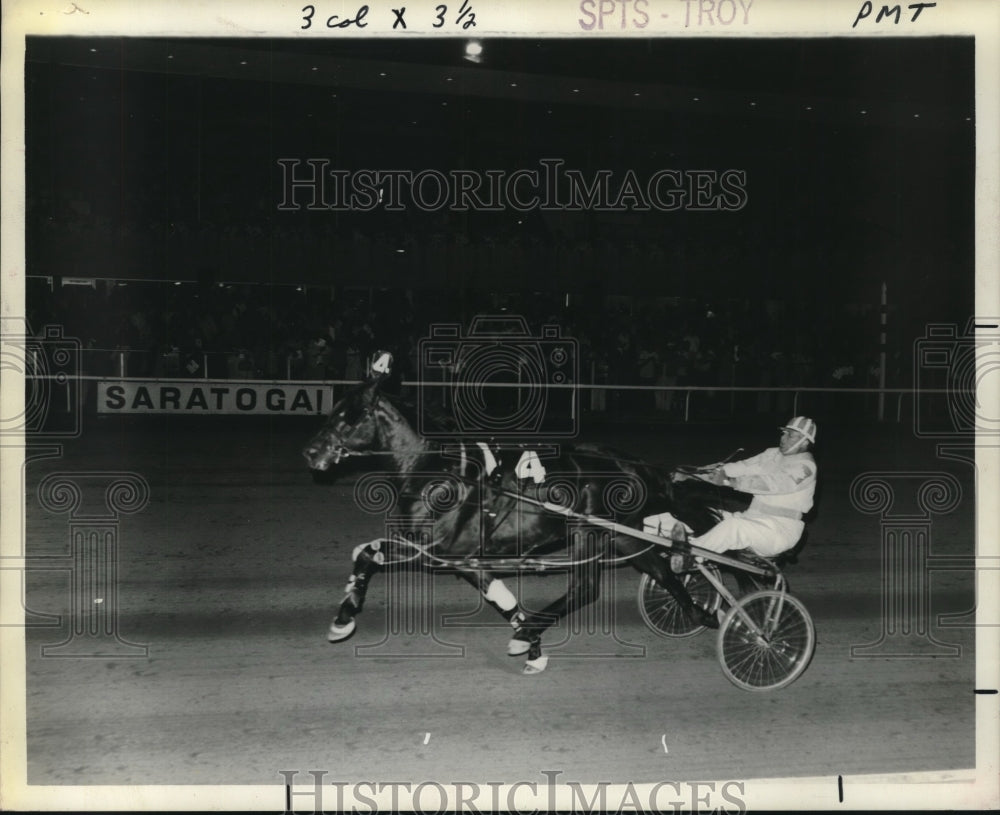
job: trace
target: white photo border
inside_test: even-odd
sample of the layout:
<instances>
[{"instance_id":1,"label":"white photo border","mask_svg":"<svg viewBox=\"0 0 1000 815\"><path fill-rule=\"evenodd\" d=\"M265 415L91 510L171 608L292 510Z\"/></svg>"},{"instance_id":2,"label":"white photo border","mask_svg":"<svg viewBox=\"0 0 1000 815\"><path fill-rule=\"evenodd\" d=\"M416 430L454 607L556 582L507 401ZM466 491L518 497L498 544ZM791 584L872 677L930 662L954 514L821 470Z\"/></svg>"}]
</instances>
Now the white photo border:
<instances>
[{"instance_id":1,"label":"white photo border","mask_svg":"<svg viewBox=\"0 0 1000 815\"><path fill-rule=\"evenodd\" d=\"M14 0L3 4L2 211L2 316L23 316L25 281L24 67L25 39L28 35L238 37L301 37L301 2L236 2L182 0L135 2L100 0ZM858 20L862 0L828 0L822 3L753 0L751 22L723 35L739 37L915 37L958 35L975 37L976 167L975 263L977 316L1000 316L1000 88L1000 4L983 0L942 0L925 8L919 18L901 24L878 28L871 18ZM28 786L25 735L25 630L9 622L23 615L16 572L3 571L2 674L2 756L0 802L8 810L285 810L286 800L283 786L140 786L134 787ZM866 793L840 804L830 777L747 781L742 796L750 809L986 809L998 807L1000 724L996 694L976 696L976 767L967 771L845 777L852 790L863 784ZM580 0L527 3L514 0L475 0L478 36L560 36L582 38L607 36L718 37L722 31L685 27L682 14L654 21L644 31L582 30ZM977 572L976 685L984 690L1000 688L1000 662L996 633L1000 612L1000 570ZM978 555L997 555L997 502L983 497L1000 495L1000 448L981 446L977 452ZM24 496L7 488L20 482L24 451L4 445L0 475L4 487L0 514L5 555L22 551L19 538ZM350 36L393 37L391 8L404 2L370 0L369 26ZM23 396L23 381L5 374L2 395L6 410L15 410ZM411 13L407 36L463 36L420 25ZM996 379L984 379L980 400L1000 405ZM355 5L337 0L329 5L348 15ZM545 808L547 802L523 798L525 807ZM406 5L433 7L434 1L407 0ZM337 31L307 36L348 36ZM388 807L388 794L375 797Z\"/></svg>"}]
</instances>

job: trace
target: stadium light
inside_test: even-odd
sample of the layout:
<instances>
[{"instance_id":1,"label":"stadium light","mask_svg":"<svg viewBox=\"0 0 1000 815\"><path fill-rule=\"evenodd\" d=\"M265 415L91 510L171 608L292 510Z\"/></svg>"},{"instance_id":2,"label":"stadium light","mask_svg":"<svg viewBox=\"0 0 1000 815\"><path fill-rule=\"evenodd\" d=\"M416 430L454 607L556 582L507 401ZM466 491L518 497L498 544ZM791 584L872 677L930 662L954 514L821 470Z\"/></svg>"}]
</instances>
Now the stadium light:
<instances>
[{"instance_id":1,"label":"stadium light","mask_svg":"<svg viewBox=\"0 0 1000 815\"><path fill-rule=\"evenodd\" d=\"M483 48L481 44L478 40L471 40L466 43L465 50L464 59L479 64L482 60L482 56Z\"/></svg>"}]
</instances>

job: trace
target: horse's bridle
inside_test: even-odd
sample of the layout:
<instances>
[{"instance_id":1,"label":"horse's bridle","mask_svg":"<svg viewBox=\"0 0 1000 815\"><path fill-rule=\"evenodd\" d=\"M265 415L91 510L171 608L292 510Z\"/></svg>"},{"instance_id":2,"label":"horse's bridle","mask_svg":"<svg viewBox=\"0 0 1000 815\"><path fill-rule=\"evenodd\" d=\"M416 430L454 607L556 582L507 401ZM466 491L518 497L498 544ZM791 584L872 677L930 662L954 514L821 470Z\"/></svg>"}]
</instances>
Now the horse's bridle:
<instances>
[{"instance_id":1,"label":"horse's bridle","mask_svg":"<svg viewBox=\"0 0 1000 815\"><path fill-rule=\"evenodd\" d=\"M338 428L328 431L333 445L334 465L346 458L354 456L391 455L388 451L369 451L355 450L347 447L346 443L356 428L363 423L365 419L373 417L379 400L377 396L372 404L364 408L356 421L352 424L348 424L345 420L341 419ZM348 430L347 437L341 432L341 428ZM375 434L379 433L378 425L375 421Z\"/></svg>"}]
</instances>

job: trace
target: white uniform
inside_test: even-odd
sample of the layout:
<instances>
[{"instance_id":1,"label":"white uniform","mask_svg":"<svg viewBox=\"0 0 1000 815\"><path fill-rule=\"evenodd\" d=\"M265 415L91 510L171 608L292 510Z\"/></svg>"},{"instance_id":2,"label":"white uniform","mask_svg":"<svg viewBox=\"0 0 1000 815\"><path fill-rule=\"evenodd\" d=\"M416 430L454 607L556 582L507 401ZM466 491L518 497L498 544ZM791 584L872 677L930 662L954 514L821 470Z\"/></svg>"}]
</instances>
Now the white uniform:
<instances>
[{"instance_id":1,"label":"white uniform","mask_svg":"<svg viewBox=\"0 0 1000 815\"><path fill-rule=\"evenodd\" d=\"M804 527L802 516L812 508L817 472L815 460L810 452L782 454L776 446L748 459L725 464L723 469L730 486L754 496L748 509L738 513L722 512L723 519L702 536L689 540L693 545L719 553L729 550L750 549L761 556L773 557L794 547L801 537Z\"/></svg>"}]
</instances>

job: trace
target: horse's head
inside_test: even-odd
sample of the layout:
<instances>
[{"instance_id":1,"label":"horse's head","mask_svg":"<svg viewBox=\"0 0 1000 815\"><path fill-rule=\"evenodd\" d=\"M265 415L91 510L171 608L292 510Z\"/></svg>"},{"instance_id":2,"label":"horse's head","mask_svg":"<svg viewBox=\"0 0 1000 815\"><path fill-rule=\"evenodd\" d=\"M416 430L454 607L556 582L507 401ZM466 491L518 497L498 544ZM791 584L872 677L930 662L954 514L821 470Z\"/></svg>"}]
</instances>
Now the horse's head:
<instances>
[{"instance_id":1,"label":"horse's head","mask_svg":"<svg viewBox=\"0 0 1000 815\"><path fill-rule=\"evenodd\" d=\"M382 445L376 413L379 397L378 380L370 378L364 382L352 388L346 395L336 402L326 423L303 450L303 454L312 470L325 471L333 464L337 464L346 456L382 449Z\"/></svg>"},{"instance_id":2,"label":"horse's head","mask_svg":"<svg viewBox=\"0 0 1000 815\"><path fill-rule=\"evenodd\" d=\"M401 470L411 466L415 458L425 449L423 439L415 432L392 402L390 397L380 393L380 387L390 374L392 355L384 351L376 351L369 360L367 380L353 388L335 404L325 425L302 451L313 471L325 471L345 457L376 451L390 453Z\"/></svg>"}]
</instances>

